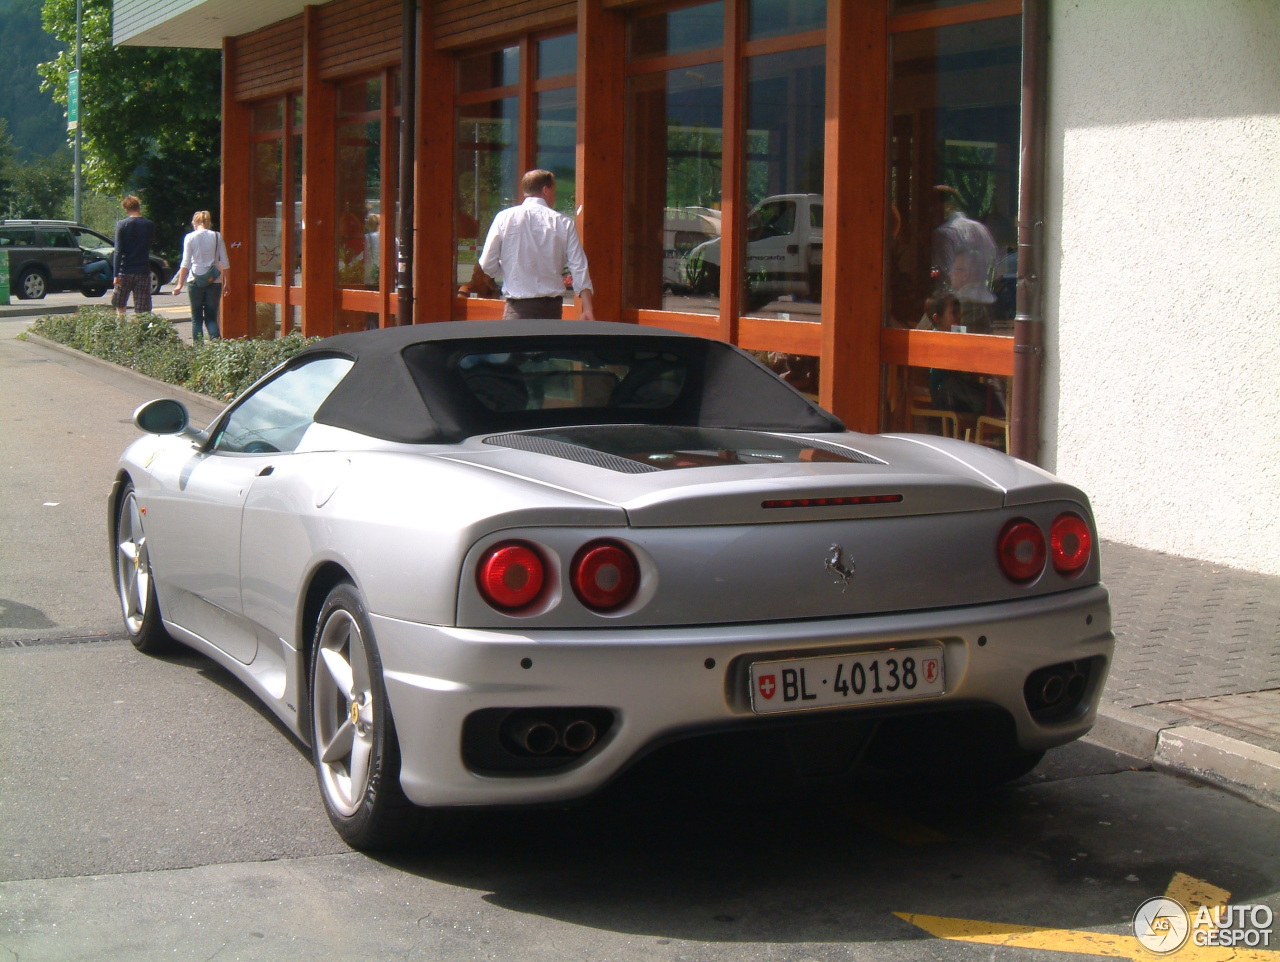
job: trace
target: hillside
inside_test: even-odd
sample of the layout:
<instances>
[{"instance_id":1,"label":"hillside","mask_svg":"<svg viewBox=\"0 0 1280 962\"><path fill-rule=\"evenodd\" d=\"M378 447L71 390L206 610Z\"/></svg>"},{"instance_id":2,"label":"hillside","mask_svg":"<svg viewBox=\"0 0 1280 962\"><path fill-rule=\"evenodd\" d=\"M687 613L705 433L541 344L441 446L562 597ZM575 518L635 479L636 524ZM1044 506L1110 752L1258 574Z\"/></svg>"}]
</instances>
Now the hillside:
<instances>
[{"instance_id":1,"label":"hillside","mask_svg":"<svg viewBox=\"0 0 1280 962\"><path fill-rule=\"evenodd\" d=\"M54 58L61 48L59 42L44 32L41 23L42 0L0 0L0 117L4 118L14 143L16 158L21 161L47 155L66 142L65 112L48 94L40 90L40 78L36 70L37 64Z\"/></svg>"}]
</instances>

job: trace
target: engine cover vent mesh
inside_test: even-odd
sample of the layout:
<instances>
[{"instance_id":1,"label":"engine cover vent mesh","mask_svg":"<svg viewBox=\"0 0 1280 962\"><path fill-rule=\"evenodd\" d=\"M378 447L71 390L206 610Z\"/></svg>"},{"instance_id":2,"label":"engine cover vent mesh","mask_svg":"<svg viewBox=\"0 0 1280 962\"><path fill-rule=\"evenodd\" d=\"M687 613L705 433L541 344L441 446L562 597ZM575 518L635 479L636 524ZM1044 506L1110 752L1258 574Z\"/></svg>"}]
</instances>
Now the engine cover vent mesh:
<instances>
[{"instance_id":1,"label":"engine cover vent mesh","mask_svg":"<svg viewBox=\"0 0 1280 962\"><path fill-rule=\"evenodd\" d=\"M628 474L651 473L662 469L629 459L552 439L532 435L515 433L484 438L484 443L556 457Z\"/></svg>"}]
</instances>

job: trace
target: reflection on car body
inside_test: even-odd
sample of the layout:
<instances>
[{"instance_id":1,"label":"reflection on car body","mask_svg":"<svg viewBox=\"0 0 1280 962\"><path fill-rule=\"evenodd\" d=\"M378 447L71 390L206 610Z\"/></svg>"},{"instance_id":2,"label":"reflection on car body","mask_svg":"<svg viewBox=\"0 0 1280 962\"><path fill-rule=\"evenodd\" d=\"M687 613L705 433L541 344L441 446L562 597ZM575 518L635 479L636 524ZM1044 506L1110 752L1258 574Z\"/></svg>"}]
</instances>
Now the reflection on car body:
<instances>
[{"instance_id":1,"label":"reflection on car body","mask_svg":"<svg viewBox=\"0 0 1280 962\"><path fill-rule=\"evenodd\" d=\"M1114 646L1089 502L1079 489L996 451L939 437L857 435L732 345L633 325L565 322L446 323L336 336L306 349L240 397L204 431L193 429L177 401L153 401L134 416L145 433L121 457L108 517L117 585L129 637L145 652L179 641L206 653L237 675L312 749L321 793L334 826L354 847L384 848L463 807L562 801L591 794L661 743L729 738L760 753L783 744L798 776L845 774L861 762L969 782L995 783L1027 771L1046 749L1081 737L1091 726Z\"/></svg>"}]
</instances>

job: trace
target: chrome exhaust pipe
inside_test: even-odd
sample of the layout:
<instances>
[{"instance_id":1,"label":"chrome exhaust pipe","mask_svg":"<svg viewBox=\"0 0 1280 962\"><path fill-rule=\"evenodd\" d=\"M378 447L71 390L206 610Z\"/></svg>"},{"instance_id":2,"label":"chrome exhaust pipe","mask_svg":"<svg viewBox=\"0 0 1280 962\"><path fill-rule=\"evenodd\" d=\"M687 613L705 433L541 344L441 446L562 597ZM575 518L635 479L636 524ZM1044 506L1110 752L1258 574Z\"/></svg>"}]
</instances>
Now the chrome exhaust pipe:
<instances>
[{"instance_id":1,"label":"chrome exhaust pipe","mask_svg":"<svg viewBox=\"0 0 1280 962\"><path fill-rule=\"evenodd\" d=\"M568 723L560 736L560 742L568 751L578 754L587 751L595 742L597 738L597 729L593 724L583 719L578 719Z\"/></svg>"},{"instance_id":2,"label":"chrome exhaust pipe","mask_svg":"<svg viewBox=\"0 0 1280 962\"><path fill-rule=\"evenodd\" d=\"M1065 690L1066 696L1072 703L1077 702L1083 697L1087 683L1084 675L1079 672L1073 672L1067 677Z\"/></svg>"},{"instance_id":3,"label":"chrome exhaust pipe","mask_svg":"<svg viewBox=\"0 0 1280 962\"><path fill-rule=\"evenodd\" d=\"M538 755L545 755L554 750L559 740L558 733L552 725L544 721L534 719L521 722L511 729L511 736L516 743L531 754Z\"/></svg>"},{"instance_id":4,"label":"chrome exhaust pipe","mask_svg":"<svg viewBox=\"0 0 1280 962\"><path fill-rule=\"evenodd\" d=\"M1067 689L1067 684L1061 675L1055 673L1048 676L1044 681L1040 694L1044 705L1049 706L1057 704L1063 697Z\"/></svg>"}]
</instances>

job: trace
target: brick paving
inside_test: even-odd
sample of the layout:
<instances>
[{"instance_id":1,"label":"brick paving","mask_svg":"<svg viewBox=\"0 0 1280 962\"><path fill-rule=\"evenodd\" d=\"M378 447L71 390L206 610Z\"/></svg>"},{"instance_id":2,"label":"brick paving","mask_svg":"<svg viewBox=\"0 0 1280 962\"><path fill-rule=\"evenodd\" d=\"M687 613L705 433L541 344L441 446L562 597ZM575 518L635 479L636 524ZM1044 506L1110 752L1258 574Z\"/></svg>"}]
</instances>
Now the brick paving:
<instances>
[{"instance_id":1,"label":"brick paving","mask_svg":"<svg viewBox=\"0 0 1280 962\"><path fill-rule=\"evenodd\" d=\"M1193 724L1271 751L1280 751L1280 578L1109 542L1102 545L1103 579L1111 592L1116 653L1102 705L1129 709L1166 724Z\"/></svg>"}]
</instances>

